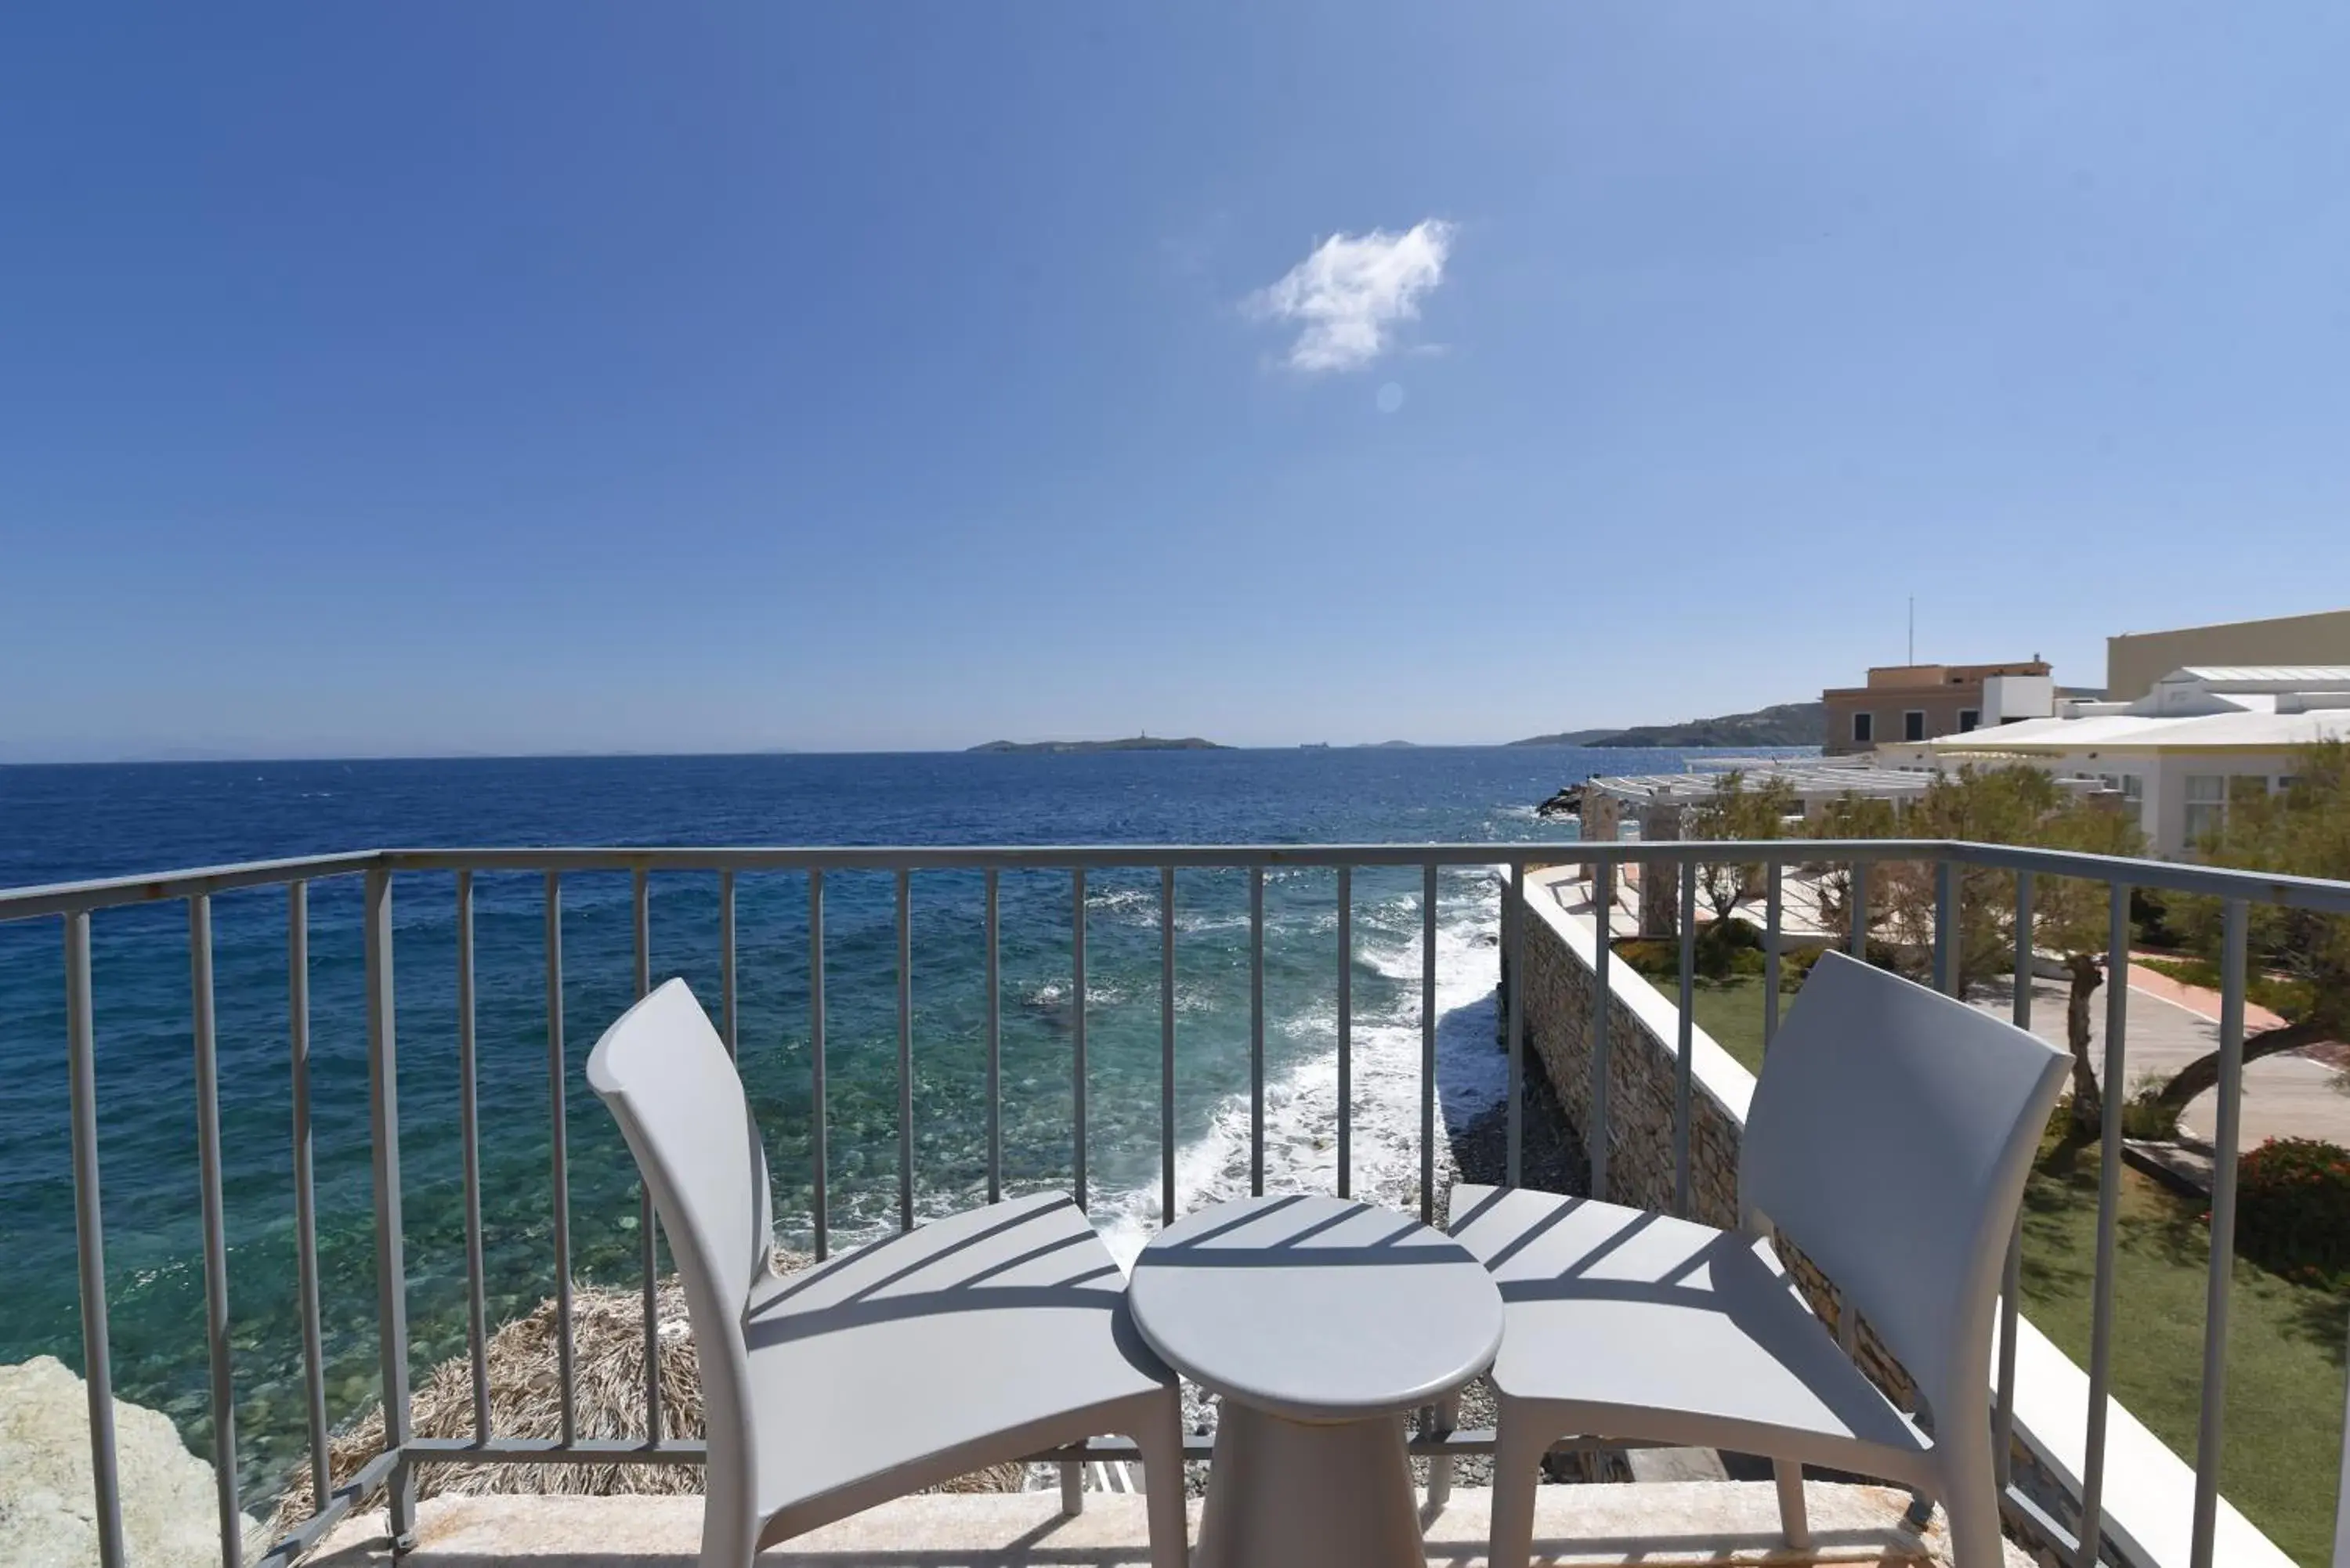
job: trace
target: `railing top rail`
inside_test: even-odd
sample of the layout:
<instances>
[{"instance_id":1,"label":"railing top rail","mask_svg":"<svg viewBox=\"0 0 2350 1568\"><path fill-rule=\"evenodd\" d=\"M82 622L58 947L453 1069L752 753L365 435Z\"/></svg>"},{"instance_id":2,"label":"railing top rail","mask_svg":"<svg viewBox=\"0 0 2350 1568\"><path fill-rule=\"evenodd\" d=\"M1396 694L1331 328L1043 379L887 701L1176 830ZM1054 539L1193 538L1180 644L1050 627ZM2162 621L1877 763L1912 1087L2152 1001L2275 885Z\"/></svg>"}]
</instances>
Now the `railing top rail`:
<instances>
[{"instance_id":1,"label":"railing top rail","mask_svg":"<svg viewBox=\"0 0 2350 1568\"><path fill-rule=\"evenodd\" d=\"M1711 840L1402 844L722 846L660 846L398 848L290 858L0 890L0 921L199 895L367 870L515 872L611 871L1002 870L1128 867L1202 868L1571 865L1700 860L1789 864L1955 859L1969 865L2123 883L2132 887L2350 914L2350 882L2038 848L1938 840L1843 840L1792 838L1753 841Z\"/></svg>"},{"instance_id":2,"label":"railing top rail","mask_svg":"<svg viewBox=\"0 0 2350 1568\"><path fill-rule=\"evenodd\" d=\"M246 862L113 877L0 889L0 921L206 895L241 888L285 884L313 877L362 872L380 863L382 851L369 850Z\"/></svg>"}]
</instances>

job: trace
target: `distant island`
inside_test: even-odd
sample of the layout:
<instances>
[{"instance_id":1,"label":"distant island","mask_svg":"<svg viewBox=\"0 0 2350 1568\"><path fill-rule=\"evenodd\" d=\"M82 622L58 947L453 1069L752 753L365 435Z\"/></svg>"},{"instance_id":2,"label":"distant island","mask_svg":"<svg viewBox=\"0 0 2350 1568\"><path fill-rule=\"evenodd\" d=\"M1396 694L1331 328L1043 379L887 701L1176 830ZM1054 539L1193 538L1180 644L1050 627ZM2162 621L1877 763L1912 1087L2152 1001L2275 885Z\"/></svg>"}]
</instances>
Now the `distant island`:
<instances>
[{"instance_id":1,"label":"distant island","mask_svg":"<svg viewBox=\"0 0 2350 1568\"><path fill-rule=\"evenodd\" d=\"M1826 709L1820 701L1776 704L1754 711L1692 721L1676 724L1639 726L1624 729L1592 729L1542 735L1509 743L1514 746L1573 746L1600 748L1653 747L1658 748L1819 745L1825 735Z\"/></svg>"},{"instance_id":2,"label":"distant island","mask_svg":"<svg viewBox=\"0 0 2350 1568\"><path fill-rule=\"evenodd\" d=\"M1050 741L1032 742L993 741L968 748L968 752L981 753L1045 753L1066 754L1112 752L1222 750L1230 748L1199 737L1165 738L1139 735L1133 737L1097 741Z\"/></svg>"}]
</instances>

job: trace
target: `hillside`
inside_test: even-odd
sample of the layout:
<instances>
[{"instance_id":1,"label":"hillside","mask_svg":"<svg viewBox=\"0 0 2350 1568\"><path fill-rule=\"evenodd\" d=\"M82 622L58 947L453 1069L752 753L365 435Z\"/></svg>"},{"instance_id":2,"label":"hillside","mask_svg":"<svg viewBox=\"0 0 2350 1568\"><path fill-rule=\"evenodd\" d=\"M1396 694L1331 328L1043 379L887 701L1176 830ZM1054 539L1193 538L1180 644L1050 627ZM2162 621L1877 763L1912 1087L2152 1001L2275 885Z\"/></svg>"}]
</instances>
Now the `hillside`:
<instances>
[{"instance_id":1,"label":"hillside","mask_svg":"<svg viewBox=\"0 0 2350 1568\"><path fill-rule=\"evenodd\" d=\"M1818 745L1825 735L1825 708L1820 701L1776 704L1753 711L1671 724L1638 726L1624 729L1590 729L1549 734L1510 742L1516 746L1650 747L1659 748Z\"/></svg>"},{"instance_id":2,"label":"hillside","mask_svg":"<svg viewBox=\"0 0 2350 1568\"><path fill-rule=\"evenodd\" d=\"M1199 737L1166 738L1148 735L1109 740L1018 742L998 740L968 748L971 753L1084 753L1109 752L1220 750L1228 748Z\"/></svg>"}]
</instances>

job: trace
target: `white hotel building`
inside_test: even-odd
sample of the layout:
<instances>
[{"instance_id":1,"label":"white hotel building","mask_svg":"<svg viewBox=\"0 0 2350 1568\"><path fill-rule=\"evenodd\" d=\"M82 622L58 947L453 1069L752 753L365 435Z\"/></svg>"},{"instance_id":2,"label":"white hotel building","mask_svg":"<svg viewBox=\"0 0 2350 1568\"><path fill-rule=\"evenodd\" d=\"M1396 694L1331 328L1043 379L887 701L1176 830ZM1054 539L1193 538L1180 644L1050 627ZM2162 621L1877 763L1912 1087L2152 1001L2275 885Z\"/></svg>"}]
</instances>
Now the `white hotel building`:
<instances>
[{"instance_id":1,"label":"white hotel building","mask_svg":"<svg viewBox=\"0 0 2350 1568\"><path fill-rule=\"evenodd\" d=\"M2047 677L1994 677L1987 682L1981 727L1932 740L1879 746L1876 760L1880 767L1951 771L1970 763L1983 767L2028 762L2093 789L2113 791L2138 815L2152 854L2181 859L2222 820L2231 800L2280 788L2293 775L2294 749L2322 740L2350 740L2350 665L2192 667L2175 670L2133 702L2058 699Z\"/></svg>"}]
</instances>

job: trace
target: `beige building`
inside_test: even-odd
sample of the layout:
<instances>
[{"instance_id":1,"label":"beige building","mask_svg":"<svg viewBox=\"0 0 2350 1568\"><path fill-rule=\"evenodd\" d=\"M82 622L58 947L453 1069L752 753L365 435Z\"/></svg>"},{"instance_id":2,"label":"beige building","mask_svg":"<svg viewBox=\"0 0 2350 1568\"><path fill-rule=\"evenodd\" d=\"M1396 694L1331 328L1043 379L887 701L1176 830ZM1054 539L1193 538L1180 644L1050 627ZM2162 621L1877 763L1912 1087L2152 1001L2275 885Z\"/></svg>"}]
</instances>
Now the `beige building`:
<instances>
[{"instance_id":1,"label":"beige building","mask_svg":"<svg viewBox=\"0 0 2350 1568\"><path fill-rule=\"evenodd\" d=\"M1822 700L1828 711L1823 751L1831 755L1870 752L1882 742L1914 742L1972 731L1984 722L1985 680L1994 677L2050 677L2051 666L2035 657L2030 660L1964 665L1911 665L1870 668L1866 687L1824 690Z\"/></svg>"},{"instance_id":2,"label":"beige building","mask_svg":"<svg viewBox=\"0 0 2350 1568\"><path fill-rule=\"evenodd\" d=\"M2350 665L2350 609L2109 637L2106 698L2117 702L2133 702L2147 696L2168 672L2189 667L2334 667Z\"/></svg>"}]
</instances>

